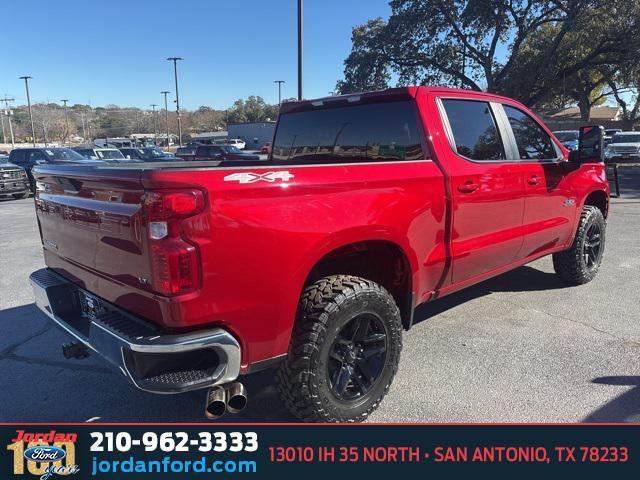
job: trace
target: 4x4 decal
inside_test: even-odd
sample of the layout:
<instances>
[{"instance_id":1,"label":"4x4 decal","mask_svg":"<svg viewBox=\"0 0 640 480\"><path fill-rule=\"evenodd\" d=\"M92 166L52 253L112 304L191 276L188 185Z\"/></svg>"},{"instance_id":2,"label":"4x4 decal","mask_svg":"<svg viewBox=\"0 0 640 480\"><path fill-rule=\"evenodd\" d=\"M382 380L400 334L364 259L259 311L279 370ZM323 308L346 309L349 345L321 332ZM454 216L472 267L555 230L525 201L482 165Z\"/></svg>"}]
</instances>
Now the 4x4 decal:
<instances>
[{"instance_id":1,"label":"4x4 decal","mask_svg":"<svg viewBox=\"0 0 640 480\"><path fill-rule=\"evenodd\" d=\"M224 177L224 181L237 181L241 184L254 183L259 181L274 182L277 180L281 180L283 182L287 182L295 177L288 171L270 171L262 174L250 172L244 172L231 174Z\"/></svg>"}]
</instances>

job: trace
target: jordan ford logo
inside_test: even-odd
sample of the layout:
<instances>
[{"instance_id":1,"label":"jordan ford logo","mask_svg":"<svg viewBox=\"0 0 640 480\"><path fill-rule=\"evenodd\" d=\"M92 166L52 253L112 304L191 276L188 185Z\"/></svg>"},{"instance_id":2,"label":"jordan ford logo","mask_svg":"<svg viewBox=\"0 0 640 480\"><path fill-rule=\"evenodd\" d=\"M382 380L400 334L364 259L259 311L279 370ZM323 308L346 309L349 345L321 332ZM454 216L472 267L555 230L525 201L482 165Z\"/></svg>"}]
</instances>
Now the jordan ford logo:
<instances>
[{"instance_id":1,"label":"jordan ford logo","mask_svg":"<svg viewBox=\"0 0 640 480\"><path fill-rule=\"evenodd\" d=\"M234 173L224 177L224 181L237 181L241 184L254 183L260 181L264 181L273 183L279 180L283 182L288 182L295 177L288 171L270 171L262 174L250 172Z\"/></svg>"}]
</instances>

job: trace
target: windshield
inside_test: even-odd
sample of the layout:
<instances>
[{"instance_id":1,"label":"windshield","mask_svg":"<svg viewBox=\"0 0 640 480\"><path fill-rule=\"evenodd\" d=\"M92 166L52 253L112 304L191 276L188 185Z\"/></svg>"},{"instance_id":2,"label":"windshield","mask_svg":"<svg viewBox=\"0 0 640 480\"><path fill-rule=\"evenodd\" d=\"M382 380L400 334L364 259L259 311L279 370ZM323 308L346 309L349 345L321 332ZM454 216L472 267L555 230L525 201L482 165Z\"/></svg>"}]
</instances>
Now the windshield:
<instances>
[{"instance_id":1,"label":"windshield","mask_svg":"<svg viewBox=\"0 0 640 480\"><path fill-rule=\"evenodd\" d=\"M554 132L556 138L562 142L573 141L577 141L579 137L579 132L577 131L560 131L558 132Z\"/></svg>"},{"instance_id":2,"label":"windshield","mask_svg":"<svg viewBox=\"0 0 640 480\"><path fill-rule=\"evenodd\" d=\"M612 137L612 143L640 143L640 134L617 134Z\"/></svg>"},{"instance_id":3,"label":"windshield","mask_svg":"<svg viewBox=\"0 0 640 480\"><path fill-rule=\"evenodd\" d=\"M220 147L225 153L230 153L235 154L242 153L238 148L232 145L225 145Z\"/></svg>"},{"instance_id":4,"label":"windshield","mask_svg":"<svg viewBox=\"0 0 640 480\"><path fill-rule=\"evenodd\" d=\"M44 151L49 160L65 160L69 161L80 160L85 160L85 157L74 151L70 149L66 148L58 148L54 149L45 149Z\"/></svg>"},{"instance_id":5,"label":"windshield","mask_svg":"<svg viewBox=\"0 0 640 480\"><path fill-rule=\"evenodd\" d=\"M125 159L124 155L118 150L114 149L112 150L98 150L97 153L99 158L104 159Z\"/></svg>"}]
</instances>

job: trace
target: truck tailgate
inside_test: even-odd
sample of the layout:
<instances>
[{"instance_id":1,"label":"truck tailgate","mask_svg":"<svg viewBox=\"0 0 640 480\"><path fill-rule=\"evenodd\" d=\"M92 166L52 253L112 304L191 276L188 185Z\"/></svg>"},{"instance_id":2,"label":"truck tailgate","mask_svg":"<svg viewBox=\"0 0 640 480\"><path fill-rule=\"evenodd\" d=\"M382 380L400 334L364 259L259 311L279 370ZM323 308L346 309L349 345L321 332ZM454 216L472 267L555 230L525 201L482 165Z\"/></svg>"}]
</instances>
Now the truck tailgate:
<instances>
[{"instance_id":1,"label":"truck tailgate","mask_svg":"<svg viewBox=\"0 0 640 480\"><path fill-rule=\"evenodd\" d=\"M151 268L147 252L147 240L142 231L142 202L144 191L140 179L140 171L125 170L96 169L83 167L38 168L37 177L38 186L35 201L37 213L47 265L81 286L100 295L110 283L145 290L145 285L140 278L148 278Z\"/></svg>"}]
</instances>

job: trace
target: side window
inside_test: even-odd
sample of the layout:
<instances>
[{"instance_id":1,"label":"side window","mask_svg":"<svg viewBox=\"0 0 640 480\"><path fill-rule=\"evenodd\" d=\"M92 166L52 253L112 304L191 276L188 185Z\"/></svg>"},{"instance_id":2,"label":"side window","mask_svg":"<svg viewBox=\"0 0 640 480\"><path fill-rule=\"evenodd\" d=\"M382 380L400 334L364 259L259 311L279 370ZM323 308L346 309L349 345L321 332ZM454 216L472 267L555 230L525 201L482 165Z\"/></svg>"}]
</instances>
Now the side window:
<instances>
[{"instance_id":1,"label":"side window","mask_svg":"<svg viewBox=\"0 0 640 480\"><path fill-rule=\"evenodd\" d=\"M446 99L442 101L453 135L457 153L469 159L480 161L489 161L502 160L506 159L503 145L489 103L480 101L468 100Z\"/></svg>"},{"instance_id":2,"label":"side window","mask_svg":"<svg viewBox=\"0 0 640 480\"><path fill-rule=\"evenodd\" d=\"M524 112L514 107L503 105L506 114L515 137L520 157L520 159L530 159L534 160L555 159L558 155L554 147L550 137L534 119Z\"/></svg>"},{"instance_id":3,"label":"side window","mask_svg":"<svg viewBox=\"0 0 640 480\"><path fill-rule=\"evenodd\" d=\"M40 151L34 151L30 153L29 158L29 163L35 163L39 161L46 161L47 159L44 154Z\"/></svg>"}]
</instances>

